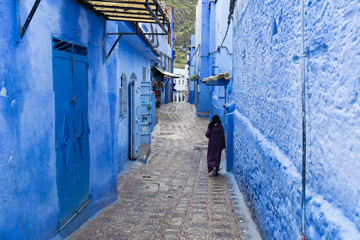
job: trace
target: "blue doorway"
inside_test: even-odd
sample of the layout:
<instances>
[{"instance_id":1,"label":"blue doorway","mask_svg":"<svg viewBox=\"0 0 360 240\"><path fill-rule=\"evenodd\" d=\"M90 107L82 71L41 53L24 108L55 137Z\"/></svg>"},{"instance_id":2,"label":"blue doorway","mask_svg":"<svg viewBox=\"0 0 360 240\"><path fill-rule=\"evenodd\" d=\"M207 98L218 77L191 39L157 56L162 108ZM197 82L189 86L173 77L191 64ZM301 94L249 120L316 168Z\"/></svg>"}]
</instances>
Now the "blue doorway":
<instances>
[{"instance_id":1,"label":"blue doorway","mask_svg":"<svg viewBox=\"0 0 360 240\"><path fill-rule=\"evenodd\" d=\"M141 108L141 101L140 103L141 95L141 87L140 83L137 79L136 75L133 73L130 78L130 159L134 160L138 158L141 154L141 112L140 114Z\"/></svg>"},{"instance_id":2,"label":"blue doorway","mask_svg":"<svg viewBox=\"0 0 360 240\"><path fill-rule=\"evenodd\" d=\"M87 74L88 70L87 51L86 47L59 39L53 38L53 80L55 95L55 135L56 157L57 181L57 186L59 206L59 231L61 231L81 210L88 203L90 198L89 187L90 164L89 145L88 104L88 78Z\"/></svg>"},{"instance_id":3,"label":"blue doorway","mask_svg":"<svg viewBox=\"0 0 360 240\"><path fill-rule=\"evenodd\" d=\"M149 145L151 142L151 127L152 123L151 112L152 107L151 104L151 90L152 82L148 81L142 81L141 84L141 145Z\"/></svg>"}]
</instances>

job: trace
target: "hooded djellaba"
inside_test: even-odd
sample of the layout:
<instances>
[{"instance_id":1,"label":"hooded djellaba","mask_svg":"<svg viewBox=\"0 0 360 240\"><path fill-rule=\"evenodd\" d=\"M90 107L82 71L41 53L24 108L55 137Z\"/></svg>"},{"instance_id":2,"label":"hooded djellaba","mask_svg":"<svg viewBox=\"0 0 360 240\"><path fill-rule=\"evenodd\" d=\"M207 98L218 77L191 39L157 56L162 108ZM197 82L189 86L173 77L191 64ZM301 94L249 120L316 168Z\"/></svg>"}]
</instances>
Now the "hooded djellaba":
<instances>
[{"instance_id":1,"label":"hooded djellaba","mask_svg":"<svg viewBox=\"0 0 360 240\"><path fill-rule=\"evenodd\" d=\"M220 117L218 115L214 115L211 122L209 123L208 128L205 135L209 139L208 146L207 158L208 172L212 172L212 176L217 176L220 168L221 157L221 153L224 148L225 150L225 136L224 129L221 123Z\"/></svg>"}]
</instances>

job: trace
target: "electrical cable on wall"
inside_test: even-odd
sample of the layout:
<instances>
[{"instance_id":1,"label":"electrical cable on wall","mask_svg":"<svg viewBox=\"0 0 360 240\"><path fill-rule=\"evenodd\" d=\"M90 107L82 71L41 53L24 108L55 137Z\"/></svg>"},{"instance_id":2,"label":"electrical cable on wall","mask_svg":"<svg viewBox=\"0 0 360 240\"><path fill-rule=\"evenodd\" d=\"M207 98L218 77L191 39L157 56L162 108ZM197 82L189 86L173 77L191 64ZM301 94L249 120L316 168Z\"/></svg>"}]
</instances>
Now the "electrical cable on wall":
<instances>
[{"instance_id":1,"label":"electrical cable on wall","mask_svg":"<svg viewBox=\"0 0 360 240\"><path fill-rule=\"evenodd\" d=\"M233 18L234 9L235 1L237 0L230 0L229 14L228 16L227 29L224 37L220 46L219 47L219 48L222 47L226 39L230 26L231 21Z\"/></svg>"}]
</instances>

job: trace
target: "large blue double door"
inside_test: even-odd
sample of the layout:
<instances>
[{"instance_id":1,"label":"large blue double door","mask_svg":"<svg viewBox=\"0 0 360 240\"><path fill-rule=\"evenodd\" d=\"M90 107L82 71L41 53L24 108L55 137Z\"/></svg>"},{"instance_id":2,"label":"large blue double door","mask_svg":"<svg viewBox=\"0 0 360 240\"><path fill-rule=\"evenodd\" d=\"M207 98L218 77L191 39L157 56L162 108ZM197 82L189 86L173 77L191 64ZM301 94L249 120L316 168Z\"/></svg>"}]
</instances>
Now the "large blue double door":
<instances>
[{"instance_id":1,"label":"large blue double door","mask_svg":"<svg viewBox=\"0 0 360 240\"><path fill-rule=\"evenodd\" d=\"M59 230L61 231L63 227L75 217L88 202L90 197L89 190L89 166L90 162L89 149L88 105L88 79L87 75L88 69L87 57L69 53L54 51L53 58L53 76L55 96L55 127L57 183L57 188L59 203Z\"/></svg>"}]
</instances>

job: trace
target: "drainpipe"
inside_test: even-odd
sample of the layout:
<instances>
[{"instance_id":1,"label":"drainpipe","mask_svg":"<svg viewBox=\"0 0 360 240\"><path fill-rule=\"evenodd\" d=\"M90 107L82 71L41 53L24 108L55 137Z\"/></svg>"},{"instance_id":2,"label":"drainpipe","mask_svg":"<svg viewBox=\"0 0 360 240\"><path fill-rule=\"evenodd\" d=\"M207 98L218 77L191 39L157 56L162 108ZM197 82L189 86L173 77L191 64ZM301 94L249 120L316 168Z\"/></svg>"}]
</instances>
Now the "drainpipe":
<instances>
[{"instance_id":1,"label":"drainpipe","mask_svg":"<svg viewBox=\"0 0 360 240\"><path fill-rule=\"evenodd\" d=\"M211 3L216 3L218 1L216 0L210 0L208 6L210 11L211 7Z\"/></svg>"},{"instance_id":2,"label":"drainpipe","mask_svg":"<svg viewBox=\"0 0 360 240\"><path fill-rule=\"evenodd\" d=\"M225 104L224 107L226 111L225 114L225 123L226 135L225 133L226 139L226 150L225 148L226 154L226 168L227 172L232 172L233 170L234 147L234 113L236 105L235 102L231 101Z\"/></svg>"},{"instance_id":3,"label":"drainpipe","mask_svg":"<svg viewBox=\"0 0 360 240\"><path fill-rule=\"evenodd\" d=\"M306 211L305 213L306 207L306 191L305 193L306 187L306 81L305 70L306 58L307 56L305 52L305 48L304 25L305 18L304 11L304 0L300 0L301 10L301 71L302 93L302 191L301 214L301 239L304 240L306 239L305 228L305 223L306 225L305 219Z\"/></svg>"}]
</instances>

